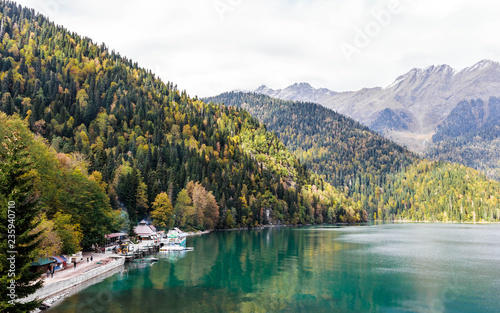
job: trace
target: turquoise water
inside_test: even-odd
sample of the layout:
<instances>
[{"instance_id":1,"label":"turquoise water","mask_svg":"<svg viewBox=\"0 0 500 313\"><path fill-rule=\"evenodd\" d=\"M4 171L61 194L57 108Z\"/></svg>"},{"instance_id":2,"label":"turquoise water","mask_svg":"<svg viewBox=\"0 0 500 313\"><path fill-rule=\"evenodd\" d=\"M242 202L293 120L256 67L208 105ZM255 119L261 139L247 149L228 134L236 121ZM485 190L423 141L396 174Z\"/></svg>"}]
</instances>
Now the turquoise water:
<instances>
[{"instance_id":1,"label":"turquoise water","mask_svg":"<svg viewBox=\"0 0 500 313\"><path fill-rule=\"evenodd\" d=\"M188 239L187 245L194 247L194 251L180 254L158 255L160 261L153 265L142 264L129 266L121 273L115 275L70 297L54 308L50 312L297 312L500 312L500 225L385 224L366 226L340 226L297 228L279 228L245 231L218 232Z\"/></svg>"}]
</instances>

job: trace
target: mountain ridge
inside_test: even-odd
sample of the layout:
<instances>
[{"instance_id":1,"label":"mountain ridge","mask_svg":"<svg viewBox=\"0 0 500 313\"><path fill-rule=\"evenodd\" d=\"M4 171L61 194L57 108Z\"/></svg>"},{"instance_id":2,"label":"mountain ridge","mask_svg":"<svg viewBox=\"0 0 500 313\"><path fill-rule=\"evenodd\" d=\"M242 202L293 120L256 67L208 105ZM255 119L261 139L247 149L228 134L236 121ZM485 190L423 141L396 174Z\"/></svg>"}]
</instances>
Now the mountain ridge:
<instances>
[{"instance_id":1,"label":"mountain ridge","mask_svg":"<svg viewBox=\"0 0 500 313\"><path fill-rule=\"evenodd\" d=\"M346 193L352 199L361 204L374 219L395 220L393 219L428 221L475 221L480 216L481 220L497 220L500 208L495 195L500 191L500 183L487 179L484 174L463 165L431 161L420 158L403 147L380 135L355 120L315 103L283 100L256 93L228 92L204 100L245 109L265 124L267 129L274 131L288 149L293 153L309 168ZM455 124L453 119L448 124L452 129ZM479 201L483 207L476 212ZM480 107L472 113L481 111Z\"/></svg>"},{"instance_id":2,"label":"mountain ridge","mask_svg":"<svg viewBox=\"0 0 500 313\"><path fill-rule=\"evenodd\" d=\"M353 118L388 138L406 146L413 150L420 153L426 150L438 128L461 102L477 100L489 101L491 97L500 97L500 62L484 59L471 66L458 70L448 65L432 65L425 68L414 68L404 74L397 77L394 82L385 87L364 88L356 91L337 92L323 88L315 88L306 83L292 85L283 89L275 90L265 86L259 87L255 92L286 100L316 102L337 112Z\"/></svg>"}]
</instances>

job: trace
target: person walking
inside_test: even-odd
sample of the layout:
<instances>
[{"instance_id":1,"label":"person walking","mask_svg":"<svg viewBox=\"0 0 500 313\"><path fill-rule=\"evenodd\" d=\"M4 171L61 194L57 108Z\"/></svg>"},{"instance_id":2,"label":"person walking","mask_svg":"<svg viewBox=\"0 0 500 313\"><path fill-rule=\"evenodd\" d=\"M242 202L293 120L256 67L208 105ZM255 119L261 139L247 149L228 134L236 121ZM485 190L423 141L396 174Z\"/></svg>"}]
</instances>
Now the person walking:
<instances>
[{"instance_id":1,"label":"person walking","mask_svg":"<svg viewBox=\"0 0 500 313\"><path fill-rule=\"evenodd\" d=\"M55 268L55 267L52 267L51 270L51 277L52 279L54 274Z\"/></svg>"},{"instance_id":2,"label":"person walking","mask_svg":"<svg viewBox=\"0 0 500 313\"><path fill-rule=\"evenodd\" d=\"M73 260L74 268L75 270L76 268L76 263L77 265L76 259Z\"/></svg>"},{"instance_id":3,"label":"person walking","mask_svg":"<svg viewBox=\"0 0 500 313\"><path fill-rule=\"evenodd\" d=\"M87 257L87 263L89 263L89 257Z\"/></svg>"},{"instance_id":4,"label":"person walking","mask_svg":"<svg viewBox=\"0 0 500 313\"><path fill-rule=\"evenodd\" d=\"M91 263L93 260L93 256L91 256L90 259Z\"/></svg>"},{"instance_id":5,"label":"person walking","mask_svg":"<svg viewBox=\"0 0 500 313\"><path fill-rule=\"evenodd\" d=\"M49 278L50 274L50 270L48 267L47 272L47 278Z\"/></svg>"}]
</instances>

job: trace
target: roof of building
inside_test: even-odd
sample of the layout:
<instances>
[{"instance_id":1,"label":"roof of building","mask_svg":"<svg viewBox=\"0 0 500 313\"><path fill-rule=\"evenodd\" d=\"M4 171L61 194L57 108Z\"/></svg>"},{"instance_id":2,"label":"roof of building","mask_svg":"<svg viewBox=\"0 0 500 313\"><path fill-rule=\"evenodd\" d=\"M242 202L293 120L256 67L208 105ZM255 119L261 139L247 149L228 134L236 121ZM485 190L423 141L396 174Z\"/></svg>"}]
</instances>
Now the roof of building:
<instances>
[{"instance_id":1,"label":"roof of building","mask_svg":"<svg viewBox=\"0 0 500 313\"><path fill-rule=\"evenodd\" d=\"M54 260L47 258L41 258L36 261L31 263L31 266L42 266L56 262Z\"/></svg>"},{"instance_id":2,"label":"roof of building","mask_svg":"<svg viewBox=\"0 0 500 313\"><path fill-rule=\"evenodd\" d=\"M113 233L105 235L106 240L107 239L120 237L124 236L128 236L128 234L126 233Z\"/></svg>"},{"instance_id":3,"label":"roof of building","mask_svg":"<svg viewBox=\"0 0 500 313\"><path fill-rule=\"evenodd\" d=\"M134 232L139 236L146 237L155 235L156 233L151 227L144 222L143 224L141 220L141 223L137 226L134 227Z\"/></svg>"},{"instance_id":4,"label":"roof of building","mask_svg":"<svg viewBox=\"0 0 500 313\"><path fill-rule=\"evenodd\" d=\"M65 257L61 255L57 256L52 256L50 257L56 261L56 262L62 264L60 263L66 262L67 262L67 261L66 257Z\"/></svg>"}]
</instances>

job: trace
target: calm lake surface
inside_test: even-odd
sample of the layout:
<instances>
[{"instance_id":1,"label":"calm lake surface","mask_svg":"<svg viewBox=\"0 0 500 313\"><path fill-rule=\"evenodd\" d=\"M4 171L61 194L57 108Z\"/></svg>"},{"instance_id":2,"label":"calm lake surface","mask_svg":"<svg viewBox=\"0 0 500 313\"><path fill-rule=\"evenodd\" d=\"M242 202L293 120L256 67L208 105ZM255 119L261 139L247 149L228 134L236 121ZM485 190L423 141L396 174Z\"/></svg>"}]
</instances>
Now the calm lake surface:
<instances>
[{"instance_id":1,"label":"calm lake surface","mask_svg":"<svg viewBox=\"0 0 500 313\"><path fill-rule=\"evenodd\" d=\"M261 230L220 232L187 239L187 245L195 248L192 252L158 255L159 262L153 265L131 265L123 271L70 297L54 308L50 312L269 312L500 312L500 225L394 224L364 226L329 226L298 228L277 228Z\"/></svg>"}]
</instances>

